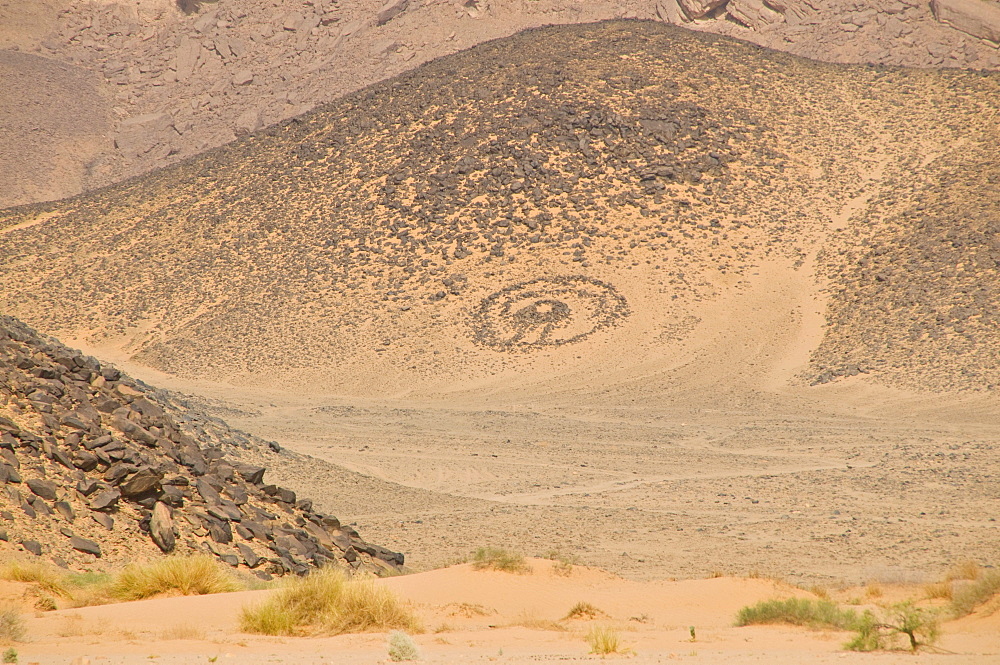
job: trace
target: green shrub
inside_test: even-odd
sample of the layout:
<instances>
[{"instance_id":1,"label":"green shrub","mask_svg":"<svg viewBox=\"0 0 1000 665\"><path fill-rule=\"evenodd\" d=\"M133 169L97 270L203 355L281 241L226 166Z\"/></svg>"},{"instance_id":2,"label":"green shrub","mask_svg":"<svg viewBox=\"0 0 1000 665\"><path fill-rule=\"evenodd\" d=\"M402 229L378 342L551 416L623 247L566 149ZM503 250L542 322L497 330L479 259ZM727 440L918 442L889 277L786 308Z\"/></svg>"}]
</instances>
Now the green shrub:
<instances>
[{"instance_id":1,"label":"green shrub","mask_svg":"<svg viewBox=\"0 0 1000 665\"><path fill-rule=\"evenodd\" d=\"M520 574L531 573L530 568L521 554L511 552L501 548L485 547L487 548L478 548L474 554L472 564L474 569L479 570L489 569Z\"/></svg>"},{"instance_id":2,"label":"green shrub","mask_svg":"<svg viewBox=\"0 0 1000 665\"><path fill-rule=\"evenodd\" d=\"M818 628L832 628L846 630L856 629L858 614L852 610L842 609L830 600L803 598L764 600L754 605L742 608L737 615L736 626L783 623Z\"/></svg>"},{"instance_id":3,"label":"green shrub","mask_svg":"<svg viewBox=\"0 0 1000 665\"><path fill-rule=\"evenodd\" d=\"M911 600L891 606L880 611L880 618L868 610L863 614L856 627L857 635L845 645L846 649L857 651L869 651L898 648L901 644L915 653L920 647L931 645L936 641L939 635L939 619L937 613L932 610L918 607Z\"/></svg>"},{"instance_id":4,"label":"green shrub","mask_svg":"<svg viewBox=\"0 0 1000 665\"><path fill-rule=\"evenodd\" d=\"M18 654L17 650L12 647L10 647L3 652L2 657L2 662L6 664L14 664L18 663Z\"/></svg>"},{"instance_id":5,"label":"green shrub","mask_svg":"<svg viewBox=\"0 0 1000 665\"><path fill-rule=\"evenodd\" d=\"M342 571L330 568L317 571L306 577L293 579L262 603L242 608L239 627L245 632L272 635L291 635L316 633L335 634L376 630L401 629L415 630L419 628L416 618L389 590L370 579L348 579Z\"/></svg>"}]
</instances>

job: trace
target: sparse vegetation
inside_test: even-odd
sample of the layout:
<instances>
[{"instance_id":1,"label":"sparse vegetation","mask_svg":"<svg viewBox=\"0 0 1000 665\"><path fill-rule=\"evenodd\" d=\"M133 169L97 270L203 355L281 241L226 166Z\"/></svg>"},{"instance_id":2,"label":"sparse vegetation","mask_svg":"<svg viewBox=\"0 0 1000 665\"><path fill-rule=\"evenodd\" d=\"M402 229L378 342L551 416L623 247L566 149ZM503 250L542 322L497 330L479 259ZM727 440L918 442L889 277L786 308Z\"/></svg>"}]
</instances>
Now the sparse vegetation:
<instances>
[{"instance_id":1,"label":"sparse vegetation","mask_svg":"<svg viewBox=\"0 0 1000 665\"><path fill-rule=\"evenodd\" d=\"M939 637L939 619L937 613L932 610L916 606L911 600L882 609L879 616L867 610L860 618L856 627L857 635L844 646L848 649L858 651L869 651L899 648L901 638L905 640L904 645L914 652L922 647L932 645Z\"/></svg>"},{"instance_id":2,"label":"sparse vegetation","mask_svg":"<svg viewBox=\"0 0 1000 665\"><path fill-rule=\"evenodd\" d=\"M960 583L952 583L951 598L951 610L955 617L966 616L995 597L1000 593L1000 571L991 571L985 572L977 571L977 577Z\"/></svg>"},{"instance_id":3,"label":"sparse vegetation","mask_svg":"<svg viewBox=\"0 0 1000 665\"><path fill-rule=\"evenodd\" d=\"M553 573L567 577L571 575L574 567L580 563L578 556L563 554L557 551L550 551L545 557L554 562L552 568Z\"/></svg>"},{"instance_id":4,"label":"sparse vegetation","mask_svg":"<svg viewBox=\"0 0 1000 665\"><path fill-rule=\"evenodd\" d=\"M416 645L410 636L404 632L396 630L390 633L388 637L388 654L391 660L395 662L417 660L419 657L419 652Z\"/></svg>"},{"instance_id":5,"label":"sparse vegetation","mask_svg":"<svg viewBox=\"0 0 1000 665\"><path fill-rule=\"evenodd\" d=\"M69 596L66 586L66 578L52 566L37 562L11 561L0 567L0 578L7 580L35 584L43 590L55 595L64 597Z\"/></svg>"},{"instance_id":6,"label":"sparse vegetation","mask_svg":"<svg viewBox=\"0 0 1000 665\"><path fill-rule=\"evenodd\" d=\"M236 579L218 562L212 557L207 555L169 557L149 564L136 564L128 567L119 574L110 587L111 594L118 599L127 600L137 600L172 591L185 595L201 595L235 591L241 588Z\"/></svg>"},{"instance_id":7,"label":"sparse vegetation","mask_svg":"<svg viewBox=\"0 0 1000 665\"><path fill-rule=\"evenodd\" d=\"M558 622L550 619L541 618L527 612L522 612L515 620L505 625L512 626L517 626L537 630L552 631L561 632L566 630L566 627Z\"/></svg>"},{"instance_id":8,"label":"sparse vegetation","mask_svg":"<svg viewBox=\"0 0 1000 665\"><path fill-rule=\"evenodd\" d=\"M417 630L419 626L415 617L390 591L372 579L348 579L342 571L335 569L323 569L303 578L294 579L261 604L243 608L240 618L240 628L245 632L271 635L332 634L394 629Z\"/></svg>"},{"instance_id":9,"label":"sparse vegetation","mask_svg":"<svg viewBox=\"0 0 1000 665\"><path fill-rule=\"evenodd\" d=\"M531 568L527 564L523 555L502 548L484 547L476 550L473 556L472 565L475 570L484 570L488 569L519 574L526 574L531 572Z\"/></svg>"},{"instance_id":10,"label":"sparse vegetation","mask_svg":"<svg viewBox=\"0 0 1000 665\"><path fill-rule=\"evenodd\" d=\"M18 663L18 653L16 649L12 647L5 649L2 655L2 662L6 664L14 664Z\"/></svg>"},{"instance_id":11,"label":"sparse vegetation","mask_svg":"<svg viewBox=\"0 0 1000 665\"><path fill-rule=\"evenodd\" d=\"M578 602L569 610L564 619L569 620L577 619L590 620L606 615L604 612L588 602Z\"/></svg>"},{"instance_id":12,"label":"sparse vegetation","mask_svg":"<svg viewBox=\"0 0 1000 665\"><path fill-rule=\"evenodd\" d=\"M21 641L25 634L25 626L20 612L15 606L9 605L0 605L0 641L12 642Z\"/></svg>"},{"instance_id":13,"label":"sparse vegetation","mask_svg":"<svg viewBox=\"0 0 1000 665\"><path fill-rule=\"evenodd\" d=\"M844 630L852 630L857 626L858 614L852 610L845 610L829 600L804 598L789 598L762 601L752 606L744 607L737 613L736 626L783 623L818 628L834 628Z\"/></svg>"},{"instance_id":14,"label":"sparse vegetation","mask_svg":"<svg viewBox=\"0 0 1000 665\"><path fill-rule=\"evenodd\" d=\"M621 653L625 652L619 631L612 627L608 626L594 626L587 634L586 639L591 648L591 653L604 656L610 654Z\"/></svg>"}]
</instances>

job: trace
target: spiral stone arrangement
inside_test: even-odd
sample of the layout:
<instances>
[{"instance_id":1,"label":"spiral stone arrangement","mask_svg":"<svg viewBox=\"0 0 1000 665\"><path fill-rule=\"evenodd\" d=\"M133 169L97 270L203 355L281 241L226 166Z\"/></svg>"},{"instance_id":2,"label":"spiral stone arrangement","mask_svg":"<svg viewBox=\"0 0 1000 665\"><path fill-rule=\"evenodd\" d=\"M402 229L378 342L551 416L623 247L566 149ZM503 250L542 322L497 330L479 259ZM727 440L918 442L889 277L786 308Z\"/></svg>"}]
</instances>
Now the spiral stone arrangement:
<instances>
[{"instance_id":1,"label":"spiral stone arrangement","mask_svg":"<svg viewBox=\"0 0 1000 665\"><path fill-rule=\"evenodd\" d=\"M479 344L500 351L528 351L574 343L627 317L630 312L626 299L610 284L584 276L564 276L549 278L540 278L511 285L483 299L472 318L473 339Z\"/></svg>"}]
</instances>

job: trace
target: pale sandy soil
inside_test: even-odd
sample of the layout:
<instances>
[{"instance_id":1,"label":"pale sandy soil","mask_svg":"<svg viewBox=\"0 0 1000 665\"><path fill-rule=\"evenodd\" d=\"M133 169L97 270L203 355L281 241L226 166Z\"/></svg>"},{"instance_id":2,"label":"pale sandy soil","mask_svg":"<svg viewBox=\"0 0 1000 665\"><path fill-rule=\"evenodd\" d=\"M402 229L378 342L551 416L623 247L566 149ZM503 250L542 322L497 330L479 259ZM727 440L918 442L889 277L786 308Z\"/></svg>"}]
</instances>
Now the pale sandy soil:
<instances>
[{"instance_id":1,"label":"pale sandy soil","mask_svg":"<svg viewBox=\"0 0 1000 665\"><path fill-rule=\"evenodd\" d=\"M839 650L848 633L775 626L733 627L733 617L739 608L763 599L810 595L800 589L769 579L724 578L682 581L631 582L596 569L575 566L567 577L554 572L549 561L532 560L533 573L526 575L474 570L467 565L390 579L382 582L415 607L426 631L414 637L425 663L477 663L594 662L602 659L590 654L584 635L594 625L617 627L632 654L608 657L638 663L692 662L697 663L913 663L913 656L900 653L858 654ZM28 641L18 646L22 662L53 663L184 663L207 662L246 663L388 663L385 633L316 638L269 638L239 633L237 625L239 608L267 596L267 590L213 596L162 598L123 604L47 612L28 619ZM1000 615L976 616L945 623L938 653L923 653L918 661L963 664L1000 662ZM593 620L563 620L570 607L581 601L593 604L607 615ZM691 641L689 627L695 626L697 640ZM919 594L919 588L900 591Z\"/></svg>"}]
</instances>

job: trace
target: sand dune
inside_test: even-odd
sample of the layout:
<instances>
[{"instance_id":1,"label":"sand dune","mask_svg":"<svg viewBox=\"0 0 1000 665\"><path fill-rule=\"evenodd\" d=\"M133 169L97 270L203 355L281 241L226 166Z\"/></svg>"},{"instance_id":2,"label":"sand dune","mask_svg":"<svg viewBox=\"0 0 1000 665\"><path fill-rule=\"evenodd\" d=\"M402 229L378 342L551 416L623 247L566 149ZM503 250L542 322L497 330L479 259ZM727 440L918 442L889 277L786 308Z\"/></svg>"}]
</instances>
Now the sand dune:
<instances>
[{"instance_id":1,"label":"sand dune","mask_svg":"<svg viewBox=\"0 0 1000 665\"><path fill-rule=\"evenodd\" d=\"M550 561L532 560L530 575L475 570L466 565L382 581L415 608L426 630L415 638L424 662L438 663L570 661L595 661L583 636L594 625L615 626L633 653L627 662L653 663L677 660L713 663L733 662L814 663L842 662L847 654L838 651L849 633L783 626L732 627L738 609L761 600L811 595L786 584L766 579L724 578L682 581L633 582L577 565L566 575L555 572ZM388 663L384 633L306 638L270 638L239 633L237 619L239 608L267 596L268 590L209 596L167 598L45 613L27 622L31 640L20 649L23 659L41 663L65 662L71 657L127 663L153 658L158 662L192 662L196 658L218 658L218 662L263 663L278 659L300 663ZM940 654L924 653L920 661L959 663L988 663L1000 653L996 616L977 616L945 623ZM908 662L914 657L907 654L852 654L851 662ZM602 613L592 618L565 619L569 609L579 602L588 602ZM691 641L690 626L695 628L696 639Z\"/></svg>"}]
</instances>

